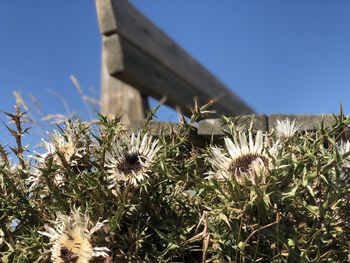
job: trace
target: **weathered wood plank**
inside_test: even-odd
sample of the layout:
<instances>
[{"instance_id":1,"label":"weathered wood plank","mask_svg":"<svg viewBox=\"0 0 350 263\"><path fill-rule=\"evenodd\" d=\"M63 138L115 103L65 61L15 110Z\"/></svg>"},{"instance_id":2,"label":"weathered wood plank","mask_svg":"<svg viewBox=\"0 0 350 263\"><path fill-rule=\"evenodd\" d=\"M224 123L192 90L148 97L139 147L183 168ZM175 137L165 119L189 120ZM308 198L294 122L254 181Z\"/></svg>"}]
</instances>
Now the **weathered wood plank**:
<instances>
[{"instance_id":1,"label":"weathered wood plank","mask_svg":"<svg viewBox=\"0 0 350 263\"><path fill-rule=\"evenodd\" d=\"M300 125L300 131L309 131L316 130L323 118L326 128L334 124L334 119L333 115L329 114L321 115L313 115L305 114L301 115L285 114L275 114L270 116L262 115L253 115L241 116L237 123L238 127L239 126L245 125L246 127L250 125L251 121L253 121L253 130L258 130L267 131L271 132L275 127L277 123L277 120L283 120L288 119L292 121L294 120ZM209 136L221 136L225 134L224 131L228 131L227 127L225 127L220 119L206 119L200 121L198 127L198 135Z\"/></svg>"},{"instance_id":2,"label":"weathered wood plank","mask_svg":"<svg viewBox=\"0 0 350 263\"><path fill-rule=\"evenodd\" d=\"M166 137L173 136L177 136L179 133L179 128L180 130L179 124L172 122L171 122L150 121L147 126L148 130L148 133L152 136L158 136L162 135ZM139 130L144 128L146 122L144 120L142 121L134 122L130 127L130 131L135 132L139 131Z\"/></svg>"},{"instance_id":3,"label":"weathered wood plank","mask_svg":"<svg viewBox=\"0 0 350 263\"><path fill-rule=\"evenodd\" d=\"M228 128L222 123L221 119L215 118L217 119L206 119L199 122L198 127L198 135L209 136L221 136L225 134L225 131L228 131ZM240 116L239 120L237 121L237 125L240 127L245 126L243 127L248 127L252 124L253 130L259 130L266 131L268 130L267 123L267 116L265 115L247 115L245 116Z\"/></svg>"},{"instance_id":4,"label":"weathered wood plank","mask_svg":"<svg viewBox=\"0 0 350 263\"><path fill-rule=\"evenodd\" d=\"M334 119L333 115L329 114L321 115L299 114L301 115L289 114L272 114L274 115L270 115L268 119L268 123L269 131L271 131L275 128L277 121L277 120L281 120L288 119L292 121L294 120L301 125L300 127L300 131L309 131L317 129L318 126L320 122L324 119L325 126L330 126L334 123Z\"/></svg>"},{"instance_id":5,"label":"weathered wood plank","mask_svg":"<svg viewBox=\"0 0 350 263\"><path fill-rule=\"evenodd\" d=\"M108 60L111 59L111 56L107 56L105 47L102 50L102 58L101 81L101 113L105 115L111 115L120 117L122 122L127 125L129 125L132 123L144 120L146 112L145 112L147 105L145 105L145 99L139 91L130 86L114 77L109 74L107 69L108 65Z\"/></svg>"},{"instance_id":6,"label":"weathered wood plank","mask_svg":"<svg viewBox=\"0 0 350 263\"><path fill-rule=\"evenodd\" d=\"M122 72L124 69L124 60L123 62L124 57L121 42L119 35L115 34L110 35L102 37L102 45L105 55L104 62L107 67L107 73L111 75L111 72L115 73L118 72Z\"/></svg>"},{"instance_id":7,"label":"weathered wood plank","mask_svg":"<svg viewBox=\"0 0 350 263\"><path fill-rule=\"evenodd\" d=\"M167 104L175 108L179 107L183 113L189 115L194 104L193 97L198 97L199 103L203 104L208 102L211 98L203 94L199 96L198 91L181 79L177 77L174 73L169 71L162 65L156 62L152 57L146 56L137 48L124 39L119 39L123 50L124 63L121 65L116 62L117 61L108 59L107 64L110 70L115 69L122 68L124 69L114 74L119 79L140 90L144 93L160 100L165 94L167 98L166 104ZM106 38L105 47L107 53L107 57L111 57L118 48L119 43L115 39L115 35L111 35ZM216 109L220 112L226 111L221 104L217 104ZM161 94L158 90L162 90Z\"/></svg>"},{"instance_id":8,"label":"weathered wood plank","mask_svg":"<svg viewBox=\"0 0 350 263\"><path fill-rule=\"evenodd\" d=\"M100 18L100 26L102 34L109 34L116 31L120 40L122 53L122 63L117 59L110 59L116 64L109 63L109 73L134 86L134 79L137 78L137 88L143 92L159 99L165 95L169 99L168 104L174 107L179 106L187 114L190 101L192 105L193 97L197 97L203 104L214 98L219 101L213 106L219 113L231 115L247 114L254 113L252 109L226 87L182 49L125 0L110 0L113 8L115 23L108 12L99 11L97 15L110 17ZM136 64L146 65L156 68L155 74L140 74L144 71L152 71ZM180 100L170 99L175 93L182 94ZM97 5L98 8L106 8L106 5ZM160 76L156 74L165 74L165 76ZM114 51L110 49L111 56ZM178 83L183 83L179 87ZM183 99L185 103L181 102Z\"/></svg>"},{"instance_id":9,"label":"weathered wood plank","mask_svg":"<svg viewBox=\"0 0 350 263\"><path fill-rule=\"evenodd\" d=\"M99 27L100 32L104 35L108 35L116 32L116 26L117 28L115 17L113 11L112 4L112 0L96 0L96 8Z\"/></svg>"}]
</instances>

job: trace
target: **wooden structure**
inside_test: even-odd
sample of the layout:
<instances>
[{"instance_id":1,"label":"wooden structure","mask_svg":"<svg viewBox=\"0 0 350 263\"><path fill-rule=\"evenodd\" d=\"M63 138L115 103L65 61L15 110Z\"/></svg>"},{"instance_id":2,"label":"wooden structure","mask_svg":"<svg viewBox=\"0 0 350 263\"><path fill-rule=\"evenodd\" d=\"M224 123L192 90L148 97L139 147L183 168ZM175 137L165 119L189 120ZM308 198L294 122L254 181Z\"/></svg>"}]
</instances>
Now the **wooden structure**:
<instances>
[{"instance_id":1,"label":"wooden structure","mask_svg":"<svg viewBox=\"0 0 350 263\"><path fill-rule=\"evenodd\" d=\"M195 97L201 105L211 100L217 101L212 108L220 114L233 115L251 114L255 112L236 95L226 87L150 21L145 17L126 0L96 0L97 11L100 31L102 35L103 44L102 57L102 78L101 111L105 114L122 115L128 122L134 122L142 119L147 109L147 95L159 99L166 97L166 104L179 110L186 115L190 114L190 111L194 104Z\"/></svg>"},{"instance_id":2,"label":"wooden structure","mask_svg":"<svg viewBox=\"0 0 350 263\"><path fill-rule=\"evenodd\" d=\"M322 119L327 127L334 125L334 119L332 115L272 115L254 114L253 110L197 62L173 41L162 32L130 4L125 0L95 0L96 4L100 31L102 35L103 44L102 51L102 81L101 110L103 114L119 115L123 117L125 122L133 124L131 128L137 129L137 125L142 125L147 108L147 96L151 96L157 99L167 98L166 104L176 108L188 115L193 106L194 98L198 99L199 103L203 104L213 99L218 101L212 107L217 113L232 116L241 115L238 125L253 125L253 129L269 132L275 127L277 120L287 119L294 120L301 124L300 131L314 131ZM194 140L198 142L209 139L219 139L224 137L226 128L219 119L200 120L198 127L192 131ZM152 135L169 135L177 132L177 124L166 122L151 122L149 126ZM347 140L350 138L350 132L346 131Z\"/></svg>"},{"instance_id":3,"label":"wooden structure","mask_svg":"<svg viewBox=\"0 0 350 263\"><path fill-rule=\"evenodd\" d=\"M252 127L254 132L258 130L269 133L276 128L277 120L283 120L288 119L295 122L300 126L299 131L303 132L310 131L314 131L318 128L322 121L325 127L332 127L336 121L333 115L329 114L323 115L308 115L306 114L302 115L280 114L266 115L260 114L258 115L255 114L251 115L246 115L240 116L236 123L237 127ZM207 119L199 121L198 127L194 127L189 133L191 142L200 145L204 145L209 141L213 140L216 143L223 144L223 139L229 131L228 127L224 125L220 119ZM179 131L179 127L177 123L152 121L148 124L149 131L152 136L158 136L161 134L165 136L169 136L176 135ZM350 140L350 128L343 131L339 136L338 140ZM143 126L141 122L139 127L135 126L132 129L139 130L137 129Z\"/></svg>"},{"instance_id":4,"label":"wooden structure","mask_svg":"<svg viewBox=\"0 0 350 263\"><path fill-rule=\"evenodd\" d=\"M254 130L260 130L266 132L271 132L275 127L277 123L277 120L283 120L288 119L292 121L296 121L300 126L299 131L305 132L306 131L315 131L323 120L325 126L328 127L332 126L335 122L334 116L330 114L321 115L305 114L296 115L292 114L279 114L265 115L261 114L255 115L250 115L240 116L237 124L240 126L246 125L244 126L248 127L252 125ZM225 136L225 131L228 131L227 127L222 123L220 119L207 119L199 122L197 133L200 136L211 136L218 137Z\"/></svg>"}]
</instances>

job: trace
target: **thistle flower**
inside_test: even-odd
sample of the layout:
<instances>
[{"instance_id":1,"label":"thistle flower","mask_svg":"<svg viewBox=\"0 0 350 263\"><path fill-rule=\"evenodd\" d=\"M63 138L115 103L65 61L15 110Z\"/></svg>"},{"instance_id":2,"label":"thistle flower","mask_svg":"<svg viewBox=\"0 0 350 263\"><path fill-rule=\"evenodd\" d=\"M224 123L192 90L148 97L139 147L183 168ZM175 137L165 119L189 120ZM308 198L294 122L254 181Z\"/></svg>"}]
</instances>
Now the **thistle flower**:
<instances>
[{"instance_id":1,"label":"thistle flower","mask_svg":"<svg viewBox=\"0 0 350 263\"><path fill-rule=\"evenodd\" d=\"M342 159L341 170L342 170L341 177L340 179L342 180L346 180L346 179L350 174L350 156L347 157ZM340 155L343 155L350 152L350 141L342 141L335 147L337 147L337 151L338 151Z\"/></svg>"},{"instance_id":2,"label":"thistle flower","mask_svg":"<svg viewBox=\"0 0 350 263\"><path fill-rule=\"evenodd\" d=\"M69 166L74 167L79 167L85 160L88 140L85 141L78 137L79 130L76 126L77 124L73 122L67 122L65 131L59 132L55 130L50 134L49 140L42 139L42 143L41 145L46 151L43 153L38 153L34 156L28 156L36 163L30 167L30 175L26 182L30 187L31 190L40 185L45 185L45 180L42 175L42 170L46 165L46 161L48 157L53 158L53 163L60 166L63 166L62 159L66 160ZM58 187L64 185L65 179L62 172L58 171L52 177L52 184ZM84 135L83 132L80 133Z\"/></svg>"},{"instance_id":3,"label":"thistle flower","mask_svg":"<svg viewBox=\"0 0 350 263\"><path fill-rule=\"evenodd\" d=\"M72 136L68 133L64 134L64 135L56 131L55 131L51 134L50 139L50 141L47 141L43 140L43 146L48 151L40 156L44 159L48 156L51 155L55 156L54 157L54 161L59 164L62 164L61 160L58 155L55 155L58 153L62 154L65 160L70 161L71 165L77 164L73 157L82 158L82 156L81 151L84 149L78 149L78 148L75 141L73 140Z\"/></svg>"},{"instance_id":4,"label":"thistle flower","mask_svg":"<svg viewBox=\"0 0 350 263\"><path fill-rule=\"evenodd\" d=\"M292 122L288 119L284 119L286 120L277 120L276 129L276 133L277 137L282 138L289 138L293 137L298 130L299 130L301 125L296 123L294 119Z\"/></svg>"},{"instance_id":5,"label":"thistle flower","mask_svg":"<svg viewBox=\"0 0 350 263\"><path fill-rule=\"evenodd\" d=\"M87 127L85 124L78 121L72 121L65 123L65 129L59 132L55 129L50 135L49 140L42 140L42 145L46 150L46 152L41 154L37 154L38 161L42 162L49 156L53 156L55 164L63 165L62 164L61 156L68 162L70 166L78 166L85 162L86 155L89 150L91 140L88 134Z\"/></svg>"},{"instance_id":6,"label":"thistle flower","mask_svg":"<svg viewBox=\"0 0 350 263\"><path fill-rule=\"evenodd\" d=\"M337 145L337 149L340 154L343 155L350 152L350 141L346 140L348 141L342 141ZM348 158L349 160L346 161L349 161L349 167L350 167L350 159Z\"/></svg>"},{"instance_id":7,"label":"thistle flower","mask_svg":"<svg viewBox=\"0 0 350 263\"><path fill-rule=\"evenodd\" d=\"M79 210L74 208L70 216L59 214L58 213L54 228L45 225L46 232L39 231L39 233L50 238L50 241L52 245L51 250L51 260L55 263L64 263L68 262L83 263L88 263L93 257L107 257L108 255L109 249L105 247L92 247L91 240L92 234L100 229L106 221L98 222L93 228L88 215L89 214L81 214Z\"/></svg>"},{"instance_id":8,"label":"thistle flower","mask_svg":"<svg viewBox=\"0 0 350 263\"><path fill-rule=\"evenodd\" d=\"M4 241L4 233L2 229L0 227L0 247Z\"/></svg>"},{"instance_id":9,"label":"thistle flower","mask_svg":"<svg viewBox=\"0 0 350 263\"><path fill-rule=\"evenodd\" d=\"M39 186L44 186L46 185L45 178L43 177L43 173L40 169L41 163L38 163L39 166L32 165L30 167L30 175L25 181L28 186L29 186L29 190L33 190ZM50 178L53 185L59 188L59 187L63 186L65 182L65 178L64 177L61 173L57 172ZM48 192L48 188L44 187L44 189L39 196L43 197L47 196Z\"/></svg>"},{"instance_id":10,"label":"thistle flower","mask_svg":"<svg viewBox=\"0 0 350 263\"><path fill-rule=\"evenodd\" d=\"M264 138L262 131L258 131L254 142L251 132L248 139L245 133L239 133L234 136L234 141L228 138L224 139L227 150L230 156L228 157L225 152L223 152L221 148L215 147L211 147L212 157L208 159L215 171L209 173L208 179L214 177L219 180L231 179L233 178L240 184L246 184L247 182L255 185L266 182L266 175L268 171L272 166L272 161L269 155L275 155L277 152L277 143L267 151L263 147L267 142Z\"/></svg>"},{"instance_id":11,"label":"thistle flower","mask_svg":"<svg viewBox=\"0 0 350 263\"><path fill-rule=\"evenodd\" d=\"M136 185L147 177L148 177L147 172L150 168L159 149L158 140L152 140L152 137L145 134L142 138L140 132L136 136L133 132L130 137L116 142L111 146L111 150L106 153L106 163L109 175L107 178L110 182L109 188L115 187L120 182L129 182L133 185Z\"/></svg>"}]
</instances>

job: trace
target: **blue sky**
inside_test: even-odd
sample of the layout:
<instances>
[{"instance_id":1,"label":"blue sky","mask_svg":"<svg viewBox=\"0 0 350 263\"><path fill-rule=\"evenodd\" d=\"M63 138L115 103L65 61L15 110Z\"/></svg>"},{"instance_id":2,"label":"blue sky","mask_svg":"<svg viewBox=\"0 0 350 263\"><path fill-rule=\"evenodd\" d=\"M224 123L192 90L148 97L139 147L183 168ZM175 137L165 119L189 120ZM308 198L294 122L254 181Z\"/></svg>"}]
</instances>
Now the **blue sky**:
<instances>
[{"instance_id":1,"label":"blue sky","mask_svg":"<svg viewBox=\"0 0 350 263\"><path fill-rule=\"evenodd\" d=\"M219 0L178 0L174 1L154 0L132 0L131 2L157 25L229 87L233 90L259 113L312 113L316 114L338 112L340 102L343 102L345 111L349 113L350 81L350 0ZM38 99L45 113L65 113L62 100L48 92L50 90L65 98L71 112L75 112L84 118L89 118L79 97L68 76L73 75L79 80L87 95L99 97L101 40L98 30L94 0L54 1L41 0L29 1L12 0L0 2L0 109L10 111L14 103L13 90L20 90L26 99L31 93ZM176 119L174 113L165 111L159 115L163 120Z\"/></svg>"}]
</instances>

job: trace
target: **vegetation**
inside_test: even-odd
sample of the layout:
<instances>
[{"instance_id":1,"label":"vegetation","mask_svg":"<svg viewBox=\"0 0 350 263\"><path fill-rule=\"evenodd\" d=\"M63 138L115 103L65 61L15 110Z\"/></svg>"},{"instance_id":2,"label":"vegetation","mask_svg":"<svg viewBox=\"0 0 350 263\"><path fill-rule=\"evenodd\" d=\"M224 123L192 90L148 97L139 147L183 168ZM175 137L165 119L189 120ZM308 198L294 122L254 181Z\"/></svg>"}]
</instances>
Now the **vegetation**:
<instances>
[{"instance_id":1,"label":"vegetation","mask_svg":"<svg viewBox=\"0 0 350 263\"><path fill-rule=\"evenodd\" d=\"M151 137L147 121L144 128L134 133L128 132L118 120L101 116L97 124L89 125L78 120L70 120L42 142L43 151L38 154L22 144L22 137L28 130L22 121L24 115L17 106L15 113L6 113L12 122L7 126L16 143L13 147L1 146L0 183L0 262L212 262L348 262L350 258L350 185L350 144L345 135L350 126L350 119L341 113L334 117L334 125L326 128L321 122L317 132L300 132L296 123L281 120L273 133L256 132L253 127L240 127L234 118L223 118L229 128L225 139L201 143L192 140L191 131L196 120L206 111L206 107L196 108L190 121L182 118L174 135L166 136L161 134Z\"/></svg>"}]
</instances>

